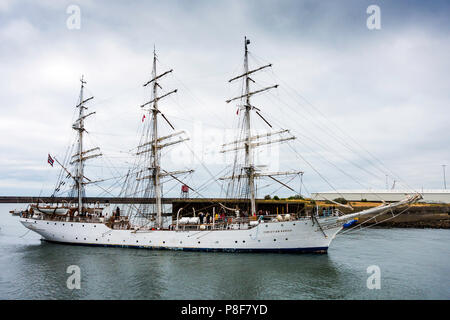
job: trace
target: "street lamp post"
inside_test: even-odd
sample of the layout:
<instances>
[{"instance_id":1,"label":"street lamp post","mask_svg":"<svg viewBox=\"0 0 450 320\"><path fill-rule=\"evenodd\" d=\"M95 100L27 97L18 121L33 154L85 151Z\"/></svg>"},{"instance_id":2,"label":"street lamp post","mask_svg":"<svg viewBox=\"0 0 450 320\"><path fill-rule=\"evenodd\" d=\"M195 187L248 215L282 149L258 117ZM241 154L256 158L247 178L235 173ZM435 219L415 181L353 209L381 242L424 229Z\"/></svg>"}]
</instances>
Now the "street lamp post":
<instances>
[{"instance_id":1,"label":"street lamp post","mask_svg":"<svg viewBox=\"0 0 450 320\"><path fill-rule=\"evenodd\" d=\"M443 173L444 185L444 190L446 190L446 182L445 169L446 165L444 164L442 165L443 169Z\"/></svg>"}]
</instances>

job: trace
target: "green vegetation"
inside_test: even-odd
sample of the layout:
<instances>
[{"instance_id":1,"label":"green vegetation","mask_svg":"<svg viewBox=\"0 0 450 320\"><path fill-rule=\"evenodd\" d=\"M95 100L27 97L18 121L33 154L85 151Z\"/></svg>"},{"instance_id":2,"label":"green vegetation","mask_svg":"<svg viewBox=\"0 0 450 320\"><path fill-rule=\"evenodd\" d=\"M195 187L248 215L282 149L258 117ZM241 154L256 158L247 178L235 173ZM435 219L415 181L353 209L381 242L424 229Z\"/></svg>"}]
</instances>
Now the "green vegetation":
<instances>
[{"instance_id":1,"label":"green vegetation","mask_svg":"<svg viewBox=\"0 0 450 320\"><path fill-rule=\"evenodd\" d=\"M347 204L348 202L347 200L341 197L339 198L337 198L333 200L333 201L343 204Z\"/></svg>"},{"instance_id":2,"label":"green vegetation","mask_svg":"<svg viewBox=\"0 0 450 320\"><path fill-rule=\"evenodd\" d=\"M266 200L271 200L271 196L269 195L265 195L264 198Z\"/></svg>"},{"instance_id":3,"label":"green vegetation","mask_svg":"<svg viewBox=\"0 0 450 320\"><path fill-rule=\"evenodd\" d=\"M298 200L296 199L300 200L304 200L304 198L300 195L296 194L298 195L291 196L287 199L292 200Z\"/></svg>"}]
</instances>

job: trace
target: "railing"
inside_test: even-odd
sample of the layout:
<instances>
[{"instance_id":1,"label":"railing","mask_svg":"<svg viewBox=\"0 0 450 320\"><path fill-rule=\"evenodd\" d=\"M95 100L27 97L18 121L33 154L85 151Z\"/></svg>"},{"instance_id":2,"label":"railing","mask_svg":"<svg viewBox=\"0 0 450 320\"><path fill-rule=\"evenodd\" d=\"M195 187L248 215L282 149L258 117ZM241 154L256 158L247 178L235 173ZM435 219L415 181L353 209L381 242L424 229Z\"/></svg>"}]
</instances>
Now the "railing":
<instances>
[{"instance_id":1,"label":"railing","mask_svg":"<svg viewBox=\"0 0 450 320\"><path fill-rule=\"evenodd\" d=\"M207 230L229 230L250 229L257 226L259 223L251 223L257 221L269 223L273 221L279 222L302 219L309 219L312 217L298 217L294 214L289 214L290 218L286 219L286 215L265 215L245 217L240 217L230 216L220 217L214 221L205 219L201 222L193 224L191 223L181 224L179 220L171 224L167 230L198 230L202 231ZM121 216L117 217L113 216L108 217L93 215L74 216L68 215L63 215L49 214L37 212L38 213L23 212L21 217L49 221L92 223L103 223L113 229L133 229L130 223L128 216ZM157 229L153 226L137 228L140 230L155 230Z\"/></svg>"},{"instance_id":2,"label":"railing","mask_svg":"<svg viewBox=\"0 0 450 320\"><path fill-rule=\"evenodd\" d=\"M310 217L298 217L294 214L290 214L289 220L285 220L285 215L265 215L245 217L237 217L227 216L224 218L220 218L210 222L201 222L194 224L187 223L182 225L179 220L172 223L169 229L172 230L203 230L223 230L250 229L257 226L259 224L251 224L251 222L262 221L269 223L276 220L278 222L294 220L301 218L310 219ZM282 219L278 221L277 217L282 217Z\"/></svg>"},{"instance_id":3,"label":"railing","mask_svg":"<svg viewBox=\"0 0 450 320\"><path fill-rule=\"evenodd\" d=\"M82 216L59 215L53 214L22 212L22 217L25 218L35 219L49 221L73 222L97 223L103 223L108 221L111 217L107 218L103 216L84 215ZM114 222L114 223L124 221L128 222L128 216L120 216L118 220L116 216Z\"/></svg>"}]
</instances>

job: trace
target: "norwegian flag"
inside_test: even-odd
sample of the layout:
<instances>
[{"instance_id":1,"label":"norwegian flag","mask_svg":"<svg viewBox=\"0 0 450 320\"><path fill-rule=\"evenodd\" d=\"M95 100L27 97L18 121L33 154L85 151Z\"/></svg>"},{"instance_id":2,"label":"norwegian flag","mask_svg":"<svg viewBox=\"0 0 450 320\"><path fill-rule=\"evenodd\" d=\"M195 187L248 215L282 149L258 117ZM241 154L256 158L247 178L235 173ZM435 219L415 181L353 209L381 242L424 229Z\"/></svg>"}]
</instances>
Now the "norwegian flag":
<instances>
[{"instance_id":1,"label":"norwegian flag","mask_svg":"<svg viewBox=\"0 0 450 320\"><path fill-rule=\"evenodd\" d=\"M50 155L49 153L48 156L48 163L53 167L54 160L53 159Z\"/></svg>"},{"instance_id":2,"label":"norwegian flag","mask_svg":"<svg viewBox=\"0 0 450 320\"><path fill-rule=\"evenodd\" d=\"M145 118L146 118L145 113L142 118L142 122L144 122Z\"/></svg>"}]
</instances>

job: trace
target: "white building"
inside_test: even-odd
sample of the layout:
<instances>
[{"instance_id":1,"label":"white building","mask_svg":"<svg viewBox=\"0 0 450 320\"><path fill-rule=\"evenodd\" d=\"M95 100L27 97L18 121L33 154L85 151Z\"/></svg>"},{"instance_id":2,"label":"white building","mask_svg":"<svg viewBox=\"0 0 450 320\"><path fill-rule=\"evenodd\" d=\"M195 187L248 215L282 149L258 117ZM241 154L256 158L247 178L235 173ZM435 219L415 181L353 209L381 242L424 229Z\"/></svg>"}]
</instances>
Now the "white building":
<instances>
[{"instance_id":1,"label":"white building","mask_svg":"<svg viewBox=\"0 0 450 320\"><path fill-rule=\"evenodd\" d=\"M313 200L333 200L337 198L344 198L348 201L360 201L364 199L368 201L381 201L382 199L385 201L398 201L406 197L406 195L413 194L412 190L340 190L336 191L332 191L312 193L311 196ZM450 203L450 190L436 189L431 189L429 190L416 190L422 194L423 198L421 202L444 203Z\"/></svg>"}]
</instances>

